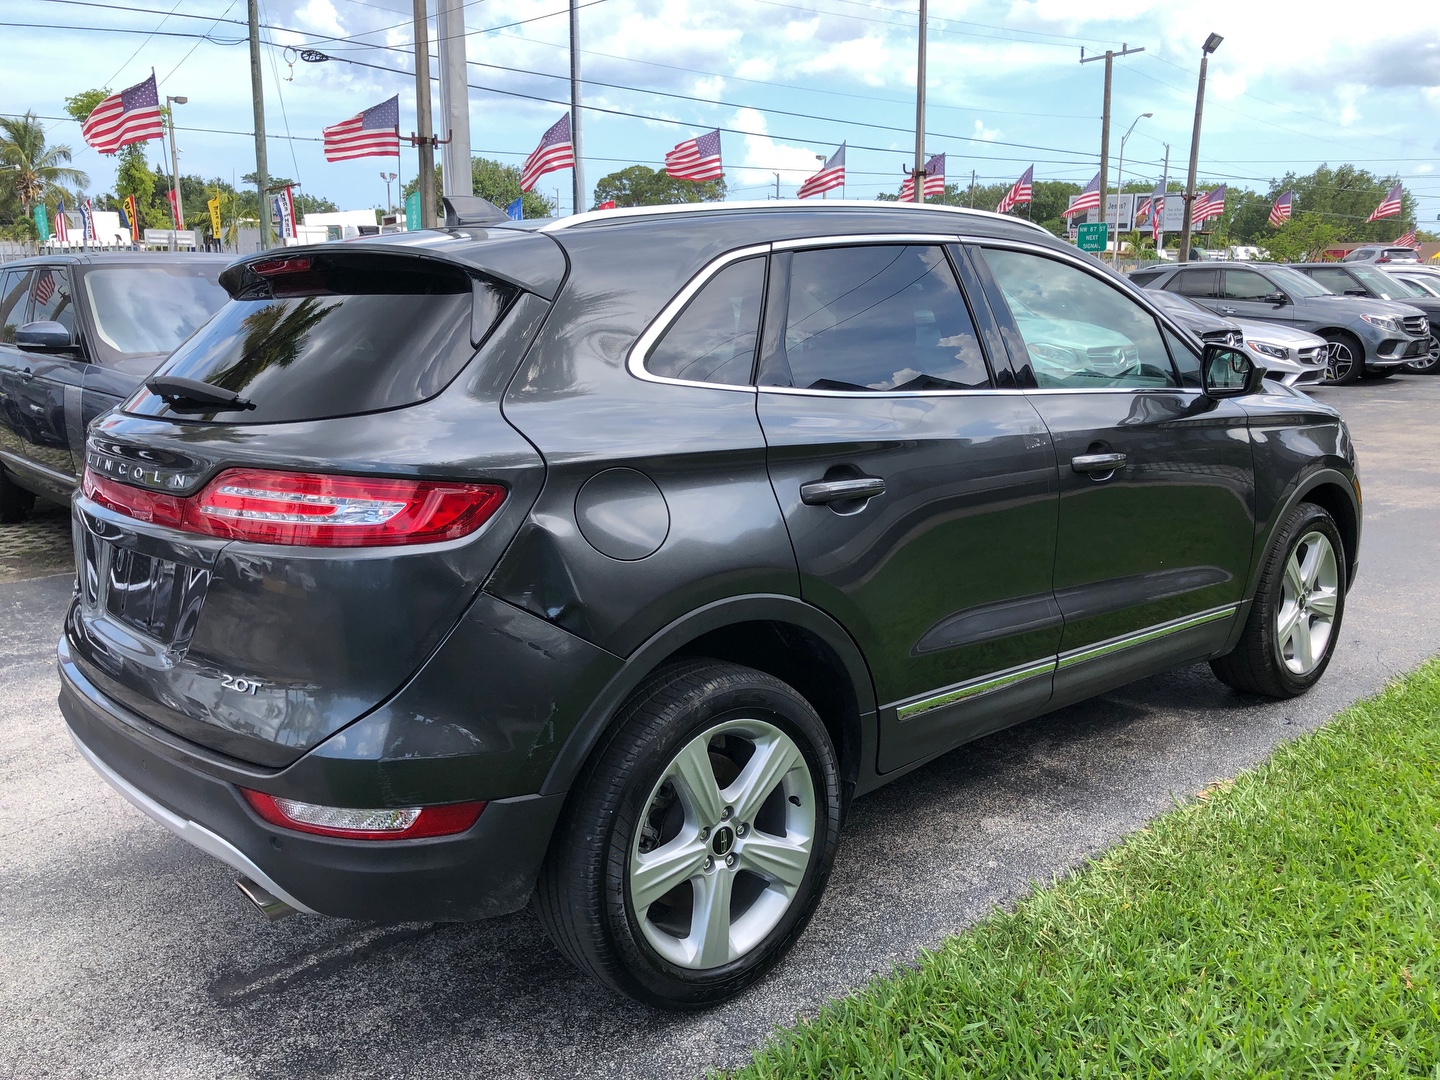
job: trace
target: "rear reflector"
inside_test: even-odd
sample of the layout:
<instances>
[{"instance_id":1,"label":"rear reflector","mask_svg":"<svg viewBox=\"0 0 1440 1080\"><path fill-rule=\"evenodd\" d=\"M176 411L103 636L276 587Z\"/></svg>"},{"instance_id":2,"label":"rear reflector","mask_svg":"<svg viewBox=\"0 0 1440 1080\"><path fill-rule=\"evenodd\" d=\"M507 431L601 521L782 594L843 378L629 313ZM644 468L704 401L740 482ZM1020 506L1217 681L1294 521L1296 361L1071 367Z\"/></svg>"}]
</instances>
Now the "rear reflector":
<instances>
[{"instance_id":1,"label":"rear reflector","mask_svg":"<svg viewBox=\"0 0 1440 1080\"><path fill-rule=\"evenodd\" d=\"M366 809L323 806L274 796L241 787L241 792L254 811L266 822L288 830L338 838L368 840L403 840L451 835L466 831L474 825L486 805L483 801L423 807Z\"/></svg>"},{"instance_id":2,"label":"rear reflector","mask_svg":"<svg viewBox=\"0 0 1440 1080\"><path fill-rule=\"evenodd\" d=\"M196 496L176 496L119 482L87 470L82 484L85 495L101 505L140 520L204 535L275 544L332 547L399 545L455 539L473 532L493 515L505 498L505 489L499 485L337 476L234 468L221 473Z\"/></svg>"}]
</instances>

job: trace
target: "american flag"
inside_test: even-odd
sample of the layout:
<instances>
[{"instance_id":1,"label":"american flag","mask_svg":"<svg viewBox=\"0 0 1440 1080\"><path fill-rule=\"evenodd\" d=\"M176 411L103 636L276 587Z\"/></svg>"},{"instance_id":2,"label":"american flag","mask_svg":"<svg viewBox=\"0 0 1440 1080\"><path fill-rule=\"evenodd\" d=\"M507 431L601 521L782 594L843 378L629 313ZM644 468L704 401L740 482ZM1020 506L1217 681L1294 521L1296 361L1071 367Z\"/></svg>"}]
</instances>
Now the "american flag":
<instances>
[{"instance_id":1,"label":"american flag","mask_svg":"<svg viewBox=\"0 0 1440 1080\"><path fill-rule=\"evenodd\" d=\"M1017 205L1031 202L1033 195L1033 164L1021 176L1001 200L996 209L997 213L1007 213L1014 209Z\"/></svg>"},{"instance_id":2,"label":"american flag","mask_svg":"<svg viewBox=\"0 0 1440 1080\"><path fill-rule=\"evenodd\" d=\"M680 142L665 157L665 172L672 178L700 182L723 178L724 173L721 157L720 133L718 129L700 136Z\"/></svg>"},{"instance_id":3,"label":"american flag","mask_svg":"<svg viewBox=\"0 0 1440 1080\"><path fill-rule=\"evenodd\" d=\"M1221 216L1225 211L1225 198L1227 190L1227 185L1221 185L1212 191L1196 197L1192 207L1192 223L1200 224L1212 218Z\"/></svg>"},{"instance_id":4,"label":"american flag","mask_svg":"<svg viewBox=\"0 0 1440 1080\"><path fill-rule=\"evenodd\" d=\"M56 240L62 242L68 242L68 222L65 211L63 199L57 201L57 206L54 235Z\"/></svg>"},{"instance_id":5,"label":"american flag","mask_svg":"<svg viewBox=\"0 0 1440 1080\"><path fill-rule=\"evenodd\" d=\"M821 170L806 180L797 191L797 197L802 199L844 186L845 180L845 161L846 147L844 143L825 163Z\"/></svg>"},{"instance_id":6,"label":"american flag","mask_svg":"<svg viewBox=\"0 0 1440 1080\"><path fill-rule=\"evenodd\" d=\"M944 195L945 154L941 153L930 158L925 167L925 176L923 193L926 198ZM901 186L899 197L899 201L914 201L914 179L912 175L906 177Z\"/></svg>"},{"instance_id":7,"label":"american flag","mask_svg":"<svg viewBox=\"0 0 1440 1080\"><path fill-rule=\"evenodd\" d=\"M1413 247L1417 246L1417 231L1412 229L1403 234L1392 243L1396 246Z\"/></svg>"},{"instance_id":8,"label":"american flag","mask_svg":"<svg viewBox=\"0 0 1440 1080\"><path fill-rule=\"evenodd\" d=\"M153 73L148 79L122 91L104 98L89 115L82 125L82 136L89 145L101 153L113 154L125 145L163 137L163 129L155 77Z\"/></svg>"},{"instance_id":9,"label":"american flag","mask_svg":"<svg viewBox=\"0 0 1440 1080\"><path fill-rule=\"evenodd\" d=\"M56 290L56 283L52 271L48 269L42 269L33 286L33 298L40 305L48 304Z\"/></svg>"},{"instance_id":10,"label":"american flag","mask_svg":"<svg viewBox=\"0 0 1440 1080\"><path fill-rule=\"evenodd\" d=\"M1062 213L1062 217L1072 217L1100 207L1100 177L1098 172L1093 179L1071 205Z\"/></svg>"},{"instance_id":11,"label":"american flag","mask_svg":"<svg viewBox=\"0 0 1440 1080\"><path fill-rule=\"evenodd\" d=\"M1161 179L1154 190L1138 208L1135 215L1135 224L1139 224L1148 214L1151 218L1152 238L1158 243L1163 227L1163 220L1165 197L1165 182Z\"/></svg>"},{"instance_id":12,"label":"american flag","mask_svg":"<svg viewBox=\"0 0 1440 1080\"><path fill-rule=\"evenodd\" d=\"M327 161L338 161L373 156L399 156L399 138L398 134L399 112L397 95L333 126L323 129L323 149Z\"/></svg>"},{"instance_id":13,"label":"american flag","mask_svg":"<svg viewBox=\"0 0 1440 1080\"><path fill-rule=\"evenodd\" d=\"M1287 190L1278 197L1270 212L1268 220L1272 227L1278 228L1292 216L1294 190Z\"/></svg>"},{"instance_id":14,"label":"american flag","mask_svg":"<svg viewBox=\"0 0 1440 1080\"><path fill-rule=\"evenodd\" d=\"M1372 214L1367 218L1367 222L1372 222L1387 217L1400 215L1402 208L1402 184L1396 184Z\"/></svg>"},{"instance_id":15,"label":"american flag","mask_svg":"<svg viewBox=\"0 0 1440 1080\"><path fill-rule=\"evenodd\" d=\"M571 138L570 116L568 112L545 132L538 146L527 158L523 165L521 181L522 191L531 191L538 180L547 173L574 167L574 153Z\"/></svg>"}]
</instances>

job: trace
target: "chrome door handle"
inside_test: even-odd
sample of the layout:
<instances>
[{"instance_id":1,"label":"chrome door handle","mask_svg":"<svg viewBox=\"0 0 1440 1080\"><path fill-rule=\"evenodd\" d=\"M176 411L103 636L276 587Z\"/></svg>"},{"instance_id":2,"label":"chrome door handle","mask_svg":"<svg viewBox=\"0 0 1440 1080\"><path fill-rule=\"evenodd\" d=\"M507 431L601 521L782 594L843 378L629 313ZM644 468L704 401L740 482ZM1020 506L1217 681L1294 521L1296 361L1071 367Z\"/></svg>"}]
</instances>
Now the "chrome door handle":
<instances>
[{"instance_id":1,"label":"chrome door handle","mask_svg":"<svg viewBox=\"0 0 1440 1080\"><path fill-rule=\"evenodd\" d=\"M32 369L21 369L19 372L19 378L24 381L29 381L36 377Z\"/></svg>"},{"instance_id":2,"label":"chrome door handle","mask_svg":"<svg viewBox=\"0 0 1440 1080\"><path fill-rule=\"evenodd\" d=\"M1100 453L1075 456L1072 460L1072 470L1078 473L1091 474L1112 472L1125 467L1126 461L1126 455L1122 453Z\"/></svg>"},{"instance_id":3,"label":"chrome door handle","mask_svg":"<svg viewBox=\"0 0 1440 1080\"><path fill-rule=\"evenodd\" d=\"M885 481L877 477L860 477L860 478L837 480L818 480L805 483L800 486L801 501L806 505L825 505L833 502L868 499L882 494L885 490Z\"/></svg>"},{"instance_id":4,"label":"chrome door handle","mask_svg":"<svg viewBox=\"0 0 1440 1080\"><path fill-rule=\"evenodd\" d=\"M1237 310L1231 307L1219 307L1219 312L1223 314L1230 315L1236 314Z\"/></svg>"}]
</instances>

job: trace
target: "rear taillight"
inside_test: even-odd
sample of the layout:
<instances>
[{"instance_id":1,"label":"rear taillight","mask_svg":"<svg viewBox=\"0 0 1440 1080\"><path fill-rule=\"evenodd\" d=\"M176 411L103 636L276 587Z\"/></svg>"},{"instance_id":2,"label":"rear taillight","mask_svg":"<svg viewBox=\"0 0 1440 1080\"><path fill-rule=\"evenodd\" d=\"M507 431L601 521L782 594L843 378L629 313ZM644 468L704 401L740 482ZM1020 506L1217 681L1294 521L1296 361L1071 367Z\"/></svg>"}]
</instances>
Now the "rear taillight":
<instances>
[{"instance_id":1,"label":"rear taillight","mask_svg":"<svg viewBox=\"0 0 1440 1080\"><path fill-rule=\"evenodd\" d=\"M454 539L475 531L494 514L505 498L505 488L490 484L334 476L236 468L223 472L195 496L177 496L121 483L87 470L82 484L85 495L101 505L140 520L199 534L265 543L327 547L402 545Z\"/></svg>"},{"instance_id":2,"label":"rear taillight","mask_svg":"<svg viewBox=\"0 0 1440 1080\"><path fill-rule=\"evenodd\" d=\"M356 808L332 807L279 797L241 787L242 795L257 815L270 824L294 831L345 839L374 840L404 840L453 835L467 830L475 824L486 804L482 802L468 802L435 806L396 808Z\"/></svg>"}]
</instances>

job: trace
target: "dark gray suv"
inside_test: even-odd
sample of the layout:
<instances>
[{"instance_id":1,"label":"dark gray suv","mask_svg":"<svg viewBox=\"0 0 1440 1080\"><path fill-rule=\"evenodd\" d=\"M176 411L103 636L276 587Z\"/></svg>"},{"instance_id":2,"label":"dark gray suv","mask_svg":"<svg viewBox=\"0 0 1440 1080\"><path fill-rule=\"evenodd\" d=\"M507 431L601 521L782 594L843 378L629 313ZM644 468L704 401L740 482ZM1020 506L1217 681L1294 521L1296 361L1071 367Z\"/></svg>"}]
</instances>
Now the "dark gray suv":
<instances>
[{"instance_id":1,"label":"dark gray suv","mask_svg":"<svg viewBox=\"0 0 1440 1080\"><path fill-rule=\"evenodd\" d=\"M1243 351L1199 341L1101 264L1024 222L947 208L769 203L592 213L549 223L490 223L247 257L221 276L232 301L90 436L83 494L73 502L78 588L59 647L62 710L83 756L140 809L243 874L242 887L272 916L296 910L364 920L457 920L499 915L531 901L564 954L612 988L666 1008L696 1007L727 998L757 978L795 942L827 883L847 802L969 740L1161 670L1205 660L1231 687L1285 698L1319 680L1335 647L1361 538L1360 489L1350 435L1334 410L1263 380Z\"/></svg>"},{"instance_id":2,"label":"dark gray suv","mask_svg":"<svg viewBox=\"0 0 1440 1080\"><path fill-rule=\"evenodd\" d=\"M1146 289L1162 289L1179 293L1217 313L1232 318L1280 322L1325 338L1331 345L1327 378L1336 383L1353 383L1368 371L1377 375L1393 372L1429 352L1429 324L1424 312L1406 303L1334 294L1322 284L1286 265L1236 262L1195 266L1147 268L1133 272L1130 280Z\"/></svg>"}]
</instances>

